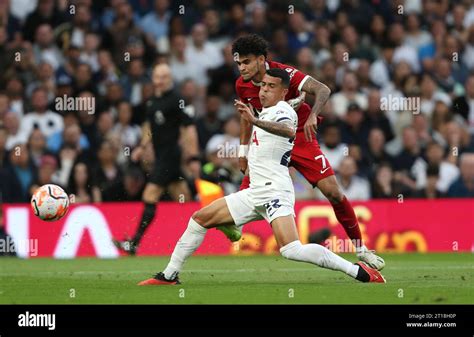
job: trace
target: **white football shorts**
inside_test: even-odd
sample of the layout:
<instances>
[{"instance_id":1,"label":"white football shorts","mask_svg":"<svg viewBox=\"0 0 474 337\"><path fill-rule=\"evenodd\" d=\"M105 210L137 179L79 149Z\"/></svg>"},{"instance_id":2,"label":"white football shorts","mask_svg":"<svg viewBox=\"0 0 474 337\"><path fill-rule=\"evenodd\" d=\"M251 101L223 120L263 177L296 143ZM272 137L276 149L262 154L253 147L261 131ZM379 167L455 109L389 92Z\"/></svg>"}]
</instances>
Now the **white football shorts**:
<instances>
[{"instance_id":1,"label":"white football shorts","mask_svg":"<svg viewBox=\"0 0 474 337\"><path fill-rule=\"evenodd\" d=\"M291 215L295 216L294 207L295 200L293 192L285 194L281 193L267 193L268 197L266 202L261 202L261 197L255 198L250 187L232 194L225 196L225 199L231 215L236 225L241 226L252 221L265 219L269 223L278 218L279 217Z\"/></svg>"}]
</instances>

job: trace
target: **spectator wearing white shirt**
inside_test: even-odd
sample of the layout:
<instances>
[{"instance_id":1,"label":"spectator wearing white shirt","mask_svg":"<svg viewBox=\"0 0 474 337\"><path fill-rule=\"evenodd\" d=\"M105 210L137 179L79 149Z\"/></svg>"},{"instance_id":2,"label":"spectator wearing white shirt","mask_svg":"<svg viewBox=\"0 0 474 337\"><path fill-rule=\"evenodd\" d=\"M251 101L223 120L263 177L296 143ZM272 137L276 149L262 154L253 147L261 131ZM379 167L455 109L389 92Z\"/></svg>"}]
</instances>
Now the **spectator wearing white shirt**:
<instances>
[{"instance_id":1,"label":"spectator wearing white shirt","mask_svg":"<svg viewBox=\"0 0 474 337\"><path fill-rule=\"evenodd\" d=\"M405 44L418 50L424 45L426 45L432 42L432 38L430 33L421 29L420 26L420 22L419 18L417 14L412 13L408 15L406 19L407 29L408 30L405 37Z\"/></svg>"},{"instance_id":2,"label":"spectator wearing white shirt","mask_svg":"<svg viewBox=\"0 0 474 337\"><path fill-rule=\"evenodd\" d=\"M6 150L9 151L17 144L23 144L27 142L28 138L20 133L20 123L18 115L11 111L6 113L3 119L5 130L6 128L7 136L5 147Z\"/></svg>"},{"instance_id":3,"label":"spectator wearing white shirt","mask_svg":"<svg viewBox=\"0 0 474 337\"><path fill-rule=\"evenodd\" d=\"M198 76L196 81L199 86L207 86L209 82L208 70L216 68L222 65L224 61L222 53L214 44L208 41L207 33L207 29L205 25L199 23L193 26L191 36L191 43L186 48L185 54L186 60L190 60L198 71Z\"/></svg>"},{"instance_id":4,"label":"spectator wearing white shirt","mask_svg":"<svg viewBox=\"0 0 474 337\"><path fill-rule=\"evenodd\" d=\"M406 37L404 26L400 22L396 22L389 26L389 34L388 32L389 41L395 44L396 48L394 52L393 59L393 63L396 64L403 61L407 62L410 66L413 72L418 73L421 69L416 48L413 47L406 43L405 39Z\"/></svg>"},{"instance_id":5,"label":"spectator wearing white shirt","mask_svg":"<svg viewBox=\"0 0 474 337\"><path fill-rule=\"evenodd\" d=\"M189 78L195 81L199 81L199 73L192 60L188 59L185 53L187 45L186 35L179 34L172 37L171 44L171 48L170 65L173 75L175 81L179 86L184 80Z\"/></svg>"},{"instance_id":6,"label":"spectator wearing white shirt","mask_svg":"<svg viewBox=\"0 0 474 337\"><path fill-rule=\"evenodd\" d=\"M63 119L59 114L55 113L48 109L47 91L44 88L40 87L33 90L31 101L34 110L25 115L21 121L20 130L21 135L27 139L28 139L33 129L38 128L47 137L59 131L62 131L64 126Z\"/></svg>"},{"instance_id":7,"label":"spectator wearing white shirt","mask_svg":"<svg viewBox=\"0 0 474 337\"><path fill-rule=\"evenodd\" d=\"M427 183L427 167L432 166L439 167L439 178L436 184L437 190L443 193L446 193L450 186L459 176L459 168L455 165L449 162L444 159L444 151L441 145L435 142L431 142L427 147L426 152L426 160L420 157L415 162L412 168L412 172L416 179L416 185L417 189L421 189L425 187Z\"/></svg>"},{"instance_id":8,"label":"spectator wearing white shirt","mask_svg":"<svg viewBox=\"0 0 474 337\"><path fill-rule=\"evenodd\" d=\"M33 51L36 63L44 62L48 63L52 66L55 71L63 64L64 60L63 55L59 49L55 44L53 30L49 24L42 24L36 29L35 36L35 41L33 45Z\"/></svg>"},{"instance_id":9,"label":"spectator wearing white shirt","mask_svg":"<svg viewBox=\"0 0 474 337\"><path fill-rule=\"evenodd\" d=\"M449 95L439 90L437 85L432 75L427 73L424 73L421 80L420 85L421 92L420 97L420 111L426 114L428 118L431 118L437 101L439 100L446 104L447 106L451 106L451 99Z\"/></svg>"},{"instance_id":10,"label":"spectator wearing white shirt","mask_svg":"<svg viewBox=\"0 0 474 337\"><path fill-rule=\"evenodd\" d=\"M339 166L339 172L337 178L340 184L342 192L351 200L366 200L370 199L371 195L370 189L370 185L367 179L360 177L356 175L357 171L357 164L354 158L348 156L343 158Z\"/></svg>"},{"instance_id":11,"label":"spectator wearing white shirt","mask_svg":"<svg viewBox=\"0 0 474 337\"><path fill-rule=\"evenodd\" d=\"M15 17L22 22L26 19L28 15L34 11L37 7L37 0L13 0L15 1L10 0L10 13Z\"/></svg>"},{"instance_id":12,"label":"spectator wearing white shirt","mask_svg":"<svg viewBox=\"0 0 474 337\"><path fill-rule=\"evenodd\" d=\"M350 103L357 103L362 110L366 110L368 104L366 95L358 91L359 85L358 80L354 72L349 71L344 74L342 83L342 87L341 91L333 95L331 99L333 105L334 111L339 118L342 118L346 115L348 107Z\"/></svg>"},{"instance_id":13,"label":"spectator wearing white shirt","mask_svg":"<svg viewBox=\"0 0 474 337\"><path fill-rule=\"evenodd\" d=\"M80 61L89 65L94 73L100 70L100 67L98 57L98 48L100 43L100 39L98 35L91 32L85 33L84 42L84 48L80 55L79 59Z\"/></svg>"},{"instance_id":14,"label":"spectator wearing white shirt","mask_svg":"<svg viewBox=\"0 0 474 337\"><path fill-rule=\"evenodd\" d=\"M131 125L132 115L132 108L129 102L124 101L119 103L117 107L118 113L118 121L113 127L111 132L116 134L119 136L122 146L132 148L136 147L140 141L141 137L141 128L137 125Z\"/></svg>"},{"instance_id":15,"label":"spectator wearing white shirt","mask_svg":"<svg viewBox=\"0 0 474 337\"><path fill-rule=\"evenodd\" d=\"M23 116L25 111L25 104L23 98L24 91L24 87L23 83L20 78L14 77L7 81L6 88L6 92L10 100L10 111L14 112L20 119Z\"/></svg>"},{"instance_id":16,"label":"spectator wearing white shirt","mask_svg":"<svg viewBox=\"0 0 474 337\"><path fill-rule=\"evenodd\" d=\"M382 46L382 51L380 57L373 62L370 67L370 80L381 88L387 86L390 82L390 73L393 67L392 62L393 58L393 54L395 51L395 45L389 41L386 40Z\"/></svg>"}]
</instances>

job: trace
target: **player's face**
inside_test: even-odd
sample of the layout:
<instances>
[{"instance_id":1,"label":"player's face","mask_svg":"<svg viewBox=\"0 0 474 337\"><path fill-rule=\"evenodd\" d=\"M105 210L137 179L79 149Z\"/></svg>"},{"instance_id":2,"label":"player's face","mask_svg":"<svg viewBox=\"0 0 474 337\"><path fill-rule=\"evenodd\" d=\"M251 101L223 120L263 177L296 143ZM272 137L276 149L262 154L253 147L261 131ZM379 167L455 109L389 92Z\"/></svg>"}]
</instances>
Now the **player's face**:
<instances>
[{"instance_id":1,"label":"player's face","mask_svg":"<svg viewBox=\"0 0 474 337\"><path fill-rule=\"evenodd\" d=\"M159 65L154 68L152 78L155 89L156 89L162 92L167 90L171 88L172 84L172 79L171 72L170 68L166 65Z\"/></svg>"},{"instance_id":2,"label":"player's face","mask_svg":"<svg viewBox=\"0 0 474 337\"><path fill-rule=\"evenodd\" d=\"M261 85L259 93L259 98L261 103L264 108L276 105L279 101L284 100L285 96L289 89L284 88L281 82L282 80L279 78L270 76L266 73L261 82Z\"/></svg>"},{"instance_id":3,"label":"player's face","mask_svg":"<svg viewBox=\"0 0 474 337\"><path fill-rule=\"evenodd\" d=\"M243 56L239 56L235 59L240 73L245 83L251 80L255 80L255 77L257 77L261 69L265 69L264 67L265 59L263 55L258 57L254 55L247 55Z\"/></svg>"}]
</instances>

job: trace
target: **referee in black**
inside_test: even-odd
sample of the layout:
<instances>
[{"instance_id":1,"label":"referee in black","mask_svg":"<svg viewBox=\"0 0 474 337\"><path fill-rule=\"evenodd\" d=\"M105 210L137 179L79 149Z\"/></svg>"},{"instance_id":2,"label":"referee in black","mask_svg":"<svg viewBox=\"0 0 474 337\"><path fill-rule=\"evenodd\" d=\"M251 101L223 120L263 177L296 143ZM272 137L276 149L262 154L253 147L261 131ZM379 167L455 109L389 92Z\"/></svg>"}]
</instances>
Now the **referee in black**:
<instances>
[{"instance_id":1,"label":"referee in black","mask_svg":"<svg viewBox=\"0 0 474 337\"><path fill-rule=\"evenodd\" d=\"M142 139L140 145L133 150L131 157L132 161L139 161L148 142L152 142L155 155L155 166L143 193L142 199L145 205L142 216L135 234L131 239L124 241L113 240L116 246L130 255L134 255L147 228L153 220L156 212L157 203L166 189L174 201L187 201L191 200L191 194L181 168L183 156L190 172L195 178L199 177L201 165L200 164L197 132L193 121L194 113L190 107L185 105L184 101L173 88L173 81L170 67L166 64L158 64L153 69L152 78L154 89L154 96L146 102L146 120L142 128ZM184 138L181 143L185 145L182 150L179 144L180 136Z\"/></svg>"}]
</instances>

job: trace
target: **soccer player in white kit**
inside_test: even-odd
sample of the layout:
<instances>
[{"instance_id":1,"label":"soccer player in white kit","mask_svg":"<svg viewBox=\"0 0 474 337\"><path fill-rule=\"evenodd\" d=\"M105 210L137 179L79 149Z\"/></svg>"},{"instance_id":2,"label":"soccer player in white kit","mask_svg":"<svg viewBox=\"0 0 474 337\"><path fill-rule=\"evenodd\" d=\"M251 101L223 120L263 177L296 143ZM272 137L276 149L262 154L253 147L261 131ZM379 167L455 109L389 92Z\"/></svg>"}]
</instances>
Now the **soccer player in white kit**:
<instances>
[{"instance_id":1,"label":"soccer player in white kit","mask_svg":"<svg viewBox=\"0 0 474 337\"><path fill-rule=\"evenodd\" d=\"M185 262L201 244L209 228L235 223L238 227L255 220L265 219L271 226L281 253L287 259L315 264L321 267L341 271L362 282L371 282L384 283L385 279L378 271L369 267L363 262L351 263L318 244L302 244L299 238L295 222L294 204L295 200L293 185L288 168L297 125L297 114L284 99L289 87L290 77L284 69L273 68L267 71L262 81L259 96L263 108L257 118L252 109L243 102L237 100L235 104L242 117L253 125L251 144L249 148L248 161L250 180L250 187L217 200L193 214L189 221L187 228L176 245L169 263L163 272L158 273L152 278L142 281L138 285L169 285L180 284L178 276Z\"/></svg>"}]
</instances>

